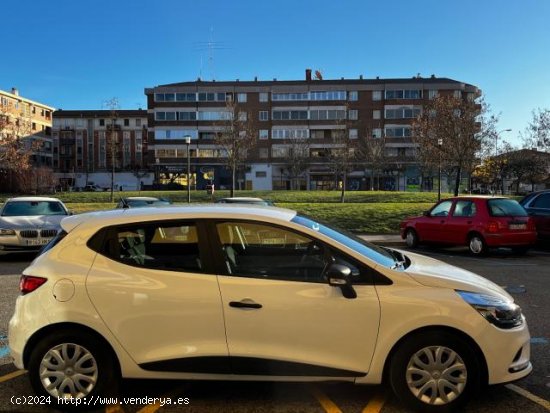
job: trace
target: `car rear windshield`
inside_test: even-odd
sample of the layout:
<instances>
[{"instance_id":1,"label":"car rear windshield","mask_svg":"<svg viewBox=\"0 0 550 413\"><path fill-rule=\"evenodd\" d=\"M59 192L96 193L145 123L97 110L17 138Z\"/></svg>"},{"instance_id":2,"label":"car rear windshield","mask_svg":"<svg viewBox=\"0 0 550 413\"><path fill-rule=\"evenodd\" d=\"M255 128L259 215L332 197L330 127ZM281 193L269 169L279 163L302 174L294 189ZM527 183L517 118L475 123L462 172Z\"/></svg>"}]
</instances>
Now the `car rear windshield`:
<instances>
[{"instance_id":1,"label":"car rear windshield","mask_svg":"<svg viewBox=\"0 0 550 413\"><path fill-rule=\"evenodd\" d=\"M11 201L6 204L2 212L2 216L30 216L53 215L67 215L67 212L64 208L61 203L53 201Z\"/></svg>"},{"instance_id":2,"label":"car rear windshield","mask_svg":"<svg viewBox=\"0 0 550 413\"><path fill-rule=\"evenodd\" d=\"M526 216L528 215L524 208L520 205L517 201L509 199L492 199L488 201L488 207L490 215L495 217Z\"/></svg>"}]
</instances>

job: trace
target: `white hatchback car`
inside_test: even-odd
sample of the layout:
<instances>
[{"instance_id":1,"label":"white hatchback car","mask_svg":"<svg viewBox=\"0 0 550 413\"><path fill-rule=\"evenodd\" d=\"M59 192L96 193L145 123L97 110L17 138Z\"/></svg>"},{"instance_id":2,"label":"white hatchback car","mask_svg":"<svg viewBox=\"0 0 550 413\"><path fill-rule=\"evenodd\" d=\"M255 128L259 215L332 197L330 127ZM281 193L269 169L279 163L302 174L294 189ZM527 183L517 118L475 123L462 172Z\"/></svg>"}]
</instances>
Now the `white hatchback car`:
<instances>
[{"instance_id":1,"label":"white hatchback car","mask_svg":"<svg viewBox=\"0 0 550 413\"><path fill-rule=\"evenodd\" d=\"M201 205L197 206L104 211L73 216L62 220L63 231L24 272L20 283L21 293L9 326L9 343L17 368L27 369L34 390L56 402L58 397L86 402L113 389L118 377L137 378L292 381L345 381L360 384L376 384L386 380L405 403L421 411L442 411L463 404L480 385L502 383L519 379L531 373L529 331L520 309L502 288L475 274L420 255L375 246L289 210L246 205L232 206Z\"/></svg>"}]
</instances>

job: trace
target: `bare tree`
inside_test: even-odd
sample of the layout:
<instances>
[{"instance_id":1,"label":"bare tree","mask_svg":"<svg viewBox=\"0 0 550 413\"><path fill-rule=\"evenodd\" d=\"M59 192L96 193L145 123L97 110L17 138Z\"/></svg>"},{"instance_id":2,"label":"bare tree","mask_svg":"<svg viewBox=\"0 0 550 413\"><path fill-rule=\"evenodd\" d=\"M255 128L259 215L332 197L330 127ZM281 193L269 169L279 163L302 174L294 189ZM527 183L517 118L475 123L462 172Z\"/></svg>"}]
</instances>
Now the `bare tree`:
<instances>
[{"instance_id":1,"label":"bare tree","mask_svg":"<svg viewBox=\"0 0 550 413\"><path fill-rule=\"evenodd\" d=\"M226 102L224 120L217 122L218 130L215 139L215 144L221 148L226 158L226 166L231 171L232 181L230 196L233 197L237 178L237 171L239 167L243 166L248 158L250 150L255 147L258 132L252 121L252 116L241 108L236 101L231 100Z\"/></svg>"},{"instance_id":2,"label":"bare tree","mask_svg":"<svg viewBox=\"0 0 550 413\"><path fill-rule=\"evenodd\" d=\"M300 181L304 174L308 169L311 162L310 153L310 142L308 138L302 138L294 137L287 140L288 150L288 154L286 160L286 166L289 172L291 183L291 189L300 190Z\"/></svg>"},{"instance_id":3,"label":"bare tree","mask_svg":"<svg viewBox=\"0 0 550 413\"><path fill-rule=\"evenodd\" d=\"M357 158L357 148L356 139L350 139L348 135L348 128L344 129L332 129L332 146L328 152L328 162L330 168L334 174L336 183L340 178L340 202L345 203L345 196L347 181L347 174L352 170Z\"/></svg>"},{"instance_id":4,"label":"bare tree","mask_svg":"<svg viewBox=\"0 0 550 413\"><path fill-rule=\"evenodd\" d=\"M119 155L118 140L122 138L118 135L120 131L117 131L116 123L118 116L117 111L119 108L118 98L114 97L105 102L105 105L109 108L110 114L110 125L107 126L109 133L109 142L107 146L106 157L111 161L111 178L110 201L114 203L114 195L115 177L117 162Z\"/></svg>"},{"instance_id":5,"label":"bare tree","mask_svg":"<svg viewBox=\"0 0 550 413\"><path fill-rule=\"evenodd\" d=\"M26 178L25 175L31 170L31 157L33 153L38 147L39 143L33 140L31 135L32 131L32 123L30 111L24 108L19 109L9 103L5 105L0 103L0 172L3 177L4 186L3 190L16 191L22 191L21 184Z\"/></svg>"},{"instance_id":6,"label":"bare tree","mask_svg":"<svg viewBox=\"0 0 550 413\"><path fill-rule=\"evenodd\" d=\"M455 175L454 194L458 195L461 177L464 172L469 173L474 169L478 158L487 141L494 138L497 118L490 115L488 107L480 97L476 102L450 95L440 95L435 98L425 105L423 111L413 123L413 140L419 145L418 152L423 159L436 167L441 158L441 167Z\"/></svg>"},{"instance_id":7,"label":"bare tree","mask_svg":"<svg viewBox=\"0 0 550 413\"><path fill-rule=\"evenodd\" d=\"M528 148L537 148L546 152L550 152L550 109L544 109L538 108L537 110L532 112L532 119L527 128L526 132L526 136L524 139L524 146Z\"/></svg>"},{"instance_id":8,"label":"bare tree","mask_svg":"<svg viewBox=\"0 0 550 413\"><path fill-rule=\"evenodd\" d=\"M360 162L364 163L364 167L370 169L370 188L373 192L375 188L375 175L378 179L378 189L380 189L380 181L379 177L380 171L384 169L387 161L385 150L386 142L386 138L382 137L378 138L374 137L366 137L360 139L358 143L358 150L357 157Z\"/></svg>"}]
</instances>

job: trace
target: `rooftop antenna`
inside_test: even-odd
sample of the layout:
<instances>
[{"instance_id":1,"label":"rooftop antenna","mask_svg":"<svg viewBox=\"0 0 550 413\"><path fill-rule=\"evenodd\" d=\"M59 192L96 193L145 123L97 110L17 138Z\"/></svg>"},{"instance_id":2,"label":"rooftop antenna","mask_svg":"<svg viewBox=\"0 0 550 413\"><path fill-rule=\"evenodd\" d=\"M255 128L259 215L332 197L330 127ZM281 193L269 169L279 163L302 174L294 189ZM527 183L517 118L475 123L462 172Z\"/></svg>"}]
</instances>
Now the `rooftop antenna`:
<instances>
[{"instance_id":1,"label":"rooftop antenna","mask_svg":"<svg viewBox=\"0 0 550 413\"><path fill-rule=\"evenodd\" d=\"M228 49L223 42L213 41L213 26L210 29L210 40L206 42L199 42L195 43L195 49L202 52L207 50L208 54L208 67L210 74L211 80L215 80L214 69L214 50L224 50ZM201 52L200 63L200 77L202 80L203 62L203 57Z\"/></svg>"}]
</instances>

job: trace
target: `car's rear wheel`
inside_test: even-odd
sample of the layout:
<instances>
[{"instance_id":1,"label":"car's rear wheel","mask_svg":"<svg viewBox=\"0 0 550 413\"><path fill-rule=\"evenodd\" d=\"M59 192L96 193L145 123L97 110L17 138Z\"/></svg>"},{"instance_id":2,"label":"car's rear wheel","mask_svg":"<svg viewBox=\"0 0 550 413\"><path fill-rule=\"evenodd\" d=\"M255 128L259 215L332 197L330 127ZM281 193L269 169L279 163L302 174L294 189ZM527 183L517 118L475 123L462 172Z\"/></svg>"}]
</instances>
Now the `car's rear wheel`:
<instances>
[{"instance_id":1,"label":"car's rear wheel","mask_svg":"<svg viewBox=\"0 0 550 413\"><path fill-rule=\"evenodd\" d=\"M488 249L487 245L485 241L481 235L477 234L473 234L469 236L468 244L469 250L472 255L477 256L482 256L486 254Z\"/></svg>"},{"instance_id":2,"label":"car's rear wheel","mask_svg":"<svg viewBox=\"0 0 550 413\"><path fill-rule=\"evenodd\" d=\"M405 235L405 239L406 245L410 248L415 248L418 246L419 240L417 232L414 229L410 228L408 230L407 228Z\"/></svg>"},{"instance_id":3,"label":"car's rear wheel","mask_svg":"<svg viewBox=\"0 0 550 413\"><path fill-rule=\"evenodd\" d=\"M438 332L434 331L410 337L398 347L391 360L389 371L389 380L395 394L408 406L417 411L437 413L454 411L464 405L475 390L479 387L481 379L481 371L480 364L471 346L459 336L443 331Z\"/></svg>"},{"instance_id":4,"label":"car's rear wheel","mask_svg":"<svg viewBox=\"0 0 550 413\"><path fill-rule=\"evenodd\" d=\"M107 396L115 393L118 382L118 371L116 363L113 357L106 347L97 337L89 333L77 331L71 332L67 331L45 336L32 351L29 361L28 368L31 385L36 393L50 398L56 404L58 399L74 399L89 400L97 396ZM67 407L64 403L59 403L60 406Z\"/></svg>"}]
</instances>

